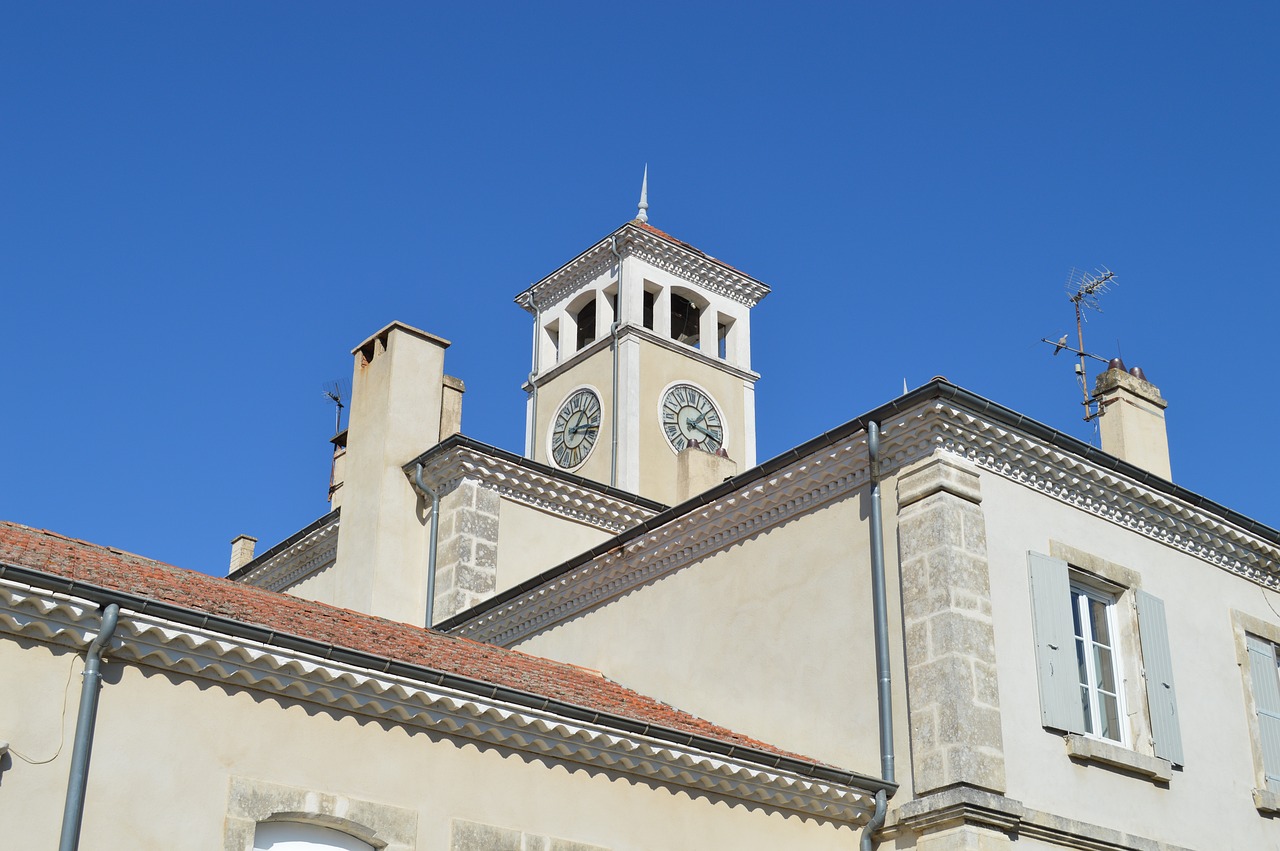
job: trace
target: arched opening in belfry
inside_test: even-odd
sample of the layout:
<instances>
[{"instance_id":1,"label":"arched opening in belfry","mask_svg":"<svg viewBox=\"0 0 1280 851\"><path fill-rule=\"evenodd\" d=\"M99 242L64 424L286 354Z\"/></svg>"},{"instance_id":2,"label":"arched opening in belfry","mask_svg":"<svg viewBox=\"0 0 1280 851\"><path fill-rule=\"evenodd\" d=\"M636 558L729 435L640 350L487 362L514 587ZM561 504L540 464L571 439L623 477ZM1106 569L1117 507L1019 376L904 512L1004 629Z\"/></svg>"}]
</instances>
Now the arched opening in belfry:
<instances>
[{"instance_id":1,"label":"arched opening in belfry","mask_svg":"<svg viewBox=\"0 0 1280 851\"><path fill-rule=\"evenodd\" d=\"M702 308L693 299L673 290L670 297L671 309L671 338L679 342L695 347L699 346Z\"/></svg>"}]
</instances>

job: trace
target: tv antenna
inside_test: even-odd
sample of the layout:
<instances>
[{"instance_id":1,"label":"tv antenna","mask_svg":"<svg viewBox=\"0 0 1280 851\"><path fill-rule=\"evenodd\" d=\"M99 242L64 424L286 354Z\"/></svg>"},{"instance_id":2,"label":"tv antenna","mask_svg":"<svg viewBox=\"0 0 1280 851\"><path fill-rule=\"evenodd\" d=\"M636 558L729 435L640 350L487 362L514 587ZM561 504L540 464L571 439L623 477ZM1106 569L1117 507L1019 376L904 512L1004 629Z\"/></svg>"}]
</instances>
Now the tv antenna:
<instances>
[{"instance_id":1,"label":"tv antenna","mask_svg":"<svg viewBox=\"0 0 1280 851\"><path fill-rule=\"evenodd\" d=\"M335 436L341 432L342 411L346 406L344 399L349 395L345 386L345 382L334 380L323 385L323 394L335 404Z\"/></svg>"},{"instance_id":2,"label":"tv antenna","mask_svg":"<svg viewBox=\"0 0 1280 851\"><path fill-rule=\"evenodd\" d=\"M1083 329L1086 320L1085 307L1101 313L1100 296L1118 284L1115 274L1104 267L1091 272L1083 271L1073 268L1067 278L1066 291L1074 307L1077 331L1077 347L1073 348L1068 343L1068 334L1063 334L1056 342L1043 337L1041 341L1055 347L1053 352L1055 356L1062 350L1070 351L1077 356L1078 362L1075 368L1077 379L1082 391L1085 412L1084 419L1087 423L1097 417L1098 413L1095 407L1095 401L1089 390L1087 366L1089 358L1108 364L1108 359L1086 351L1084 346Z\"/></svg>"}]
</instances>

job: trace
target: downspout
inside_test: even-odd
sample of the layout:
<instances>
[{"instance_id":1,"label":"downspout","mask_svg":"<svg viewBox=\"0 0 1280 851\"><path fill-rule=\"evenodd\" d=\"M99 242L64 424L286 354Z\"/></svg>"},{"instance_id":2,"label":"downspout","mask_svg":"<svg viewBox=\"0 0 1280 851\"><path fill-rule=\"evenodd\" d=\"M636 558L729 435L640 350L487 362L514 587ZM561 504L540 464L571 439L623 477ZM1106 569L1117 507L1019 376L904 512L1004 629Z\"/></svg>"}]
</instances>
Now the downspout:
<instances>
[{"instance_id":1,"label":"downspout","mask_svg":"<svg viewBox=\"0 0 1280 851\"><path fill-rule=\"evenodd\" d=\"M887 810L887 795L884 788L876 791L875 802L875 809L871 818L864 827L860 837L859 847L860 851L873 851L874 845L873 833L883 826L886 818Z\"/></svg>"},{"instance_id":2,"label":"downspout","mask_svg":"<svg viewBox=\"0 0 1280 851\"><path fill-rule=\"evenodd\" d=\"M433 623L433 618L437 557L439 498L438 492L428 487L425 483L423 477L424 468L422 464L418 463L415 468L414 477L414 484L419 493L430 498L431 504L431 518L429 534L429 548L428 552L425 627L430 628Z\"/></svg>"},{"instance_id":3,"label":"downspout","mask_svg":"<svg viewBox=\"0 0 1280 851\"><path fill-rule=\"evenodd\" d=\"M892 700L882 520L881 493L880 430L878 422L870 421L867 425L868 455L871 482L870 527L874 631L875 639L879 728L882 778L891 783L895 782L895 761L892 716ZM887 795L882 790L877 792L875 812L863 831L860 844L861 851L870 851L873 847L873 832L883 826L887 812Z\"/></svg>"},{"instance_id":4,"label":"downspout","mask_svg":"<svg viewBox=\"0 0 1280 851\"><path fill-rule=\"evenodd\" d=\"M622 271L622 259L616 243L616 234L610 236L610 249L617 261L618 269L618 289L614 314L610 330L612 341L611 435L610 487L617 487L618 421L618 395L619 373L618 334L620 327L619 315L623 304Z\"/></svg>"},{"instance_id":5,"label":"downspout","mask_svg":"<svg viewBox=\"0 0 1280 851\"><path fill-rule=\"evenodd\" d=\"M112 602L103 611L99 633L90 644L82 677L82 689L61 831L59 851L77 851L83 816L89 762L93 741L99 692L101 685L100 664L102 651L109 643L117 626L119 606Z\"/></svg>"},{"instance_id":6,"label":"downspout","mask_svg":"<svg viewBox=\"0 0 1280 851\"><path fill-rule=\"evenodd\" d=\"M535 319L533 349L533 366L528 378L531 388L531 409L529 429L528 458L533 459L536 454L536 428L538 411L537 406L538 387L535 379L539 372L541 341L540 315L541 311L540 306L532 299L535 310Z\"/></svg>"}]
</instances>

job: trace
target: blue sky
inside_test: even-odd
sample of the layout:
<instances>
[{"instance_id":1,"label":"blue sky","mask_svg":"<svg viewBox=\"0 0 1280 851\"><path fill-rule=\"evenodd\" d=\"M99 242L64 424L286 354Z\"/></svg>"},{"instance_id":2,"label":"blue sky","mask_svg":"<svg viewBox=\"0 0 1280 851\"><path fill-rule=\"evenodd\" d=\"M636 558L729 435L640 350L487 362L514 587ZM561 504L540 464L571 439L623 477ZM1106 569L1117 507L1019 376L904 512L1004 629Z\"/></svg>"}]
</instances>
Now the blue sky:
<instances>
[{"instance_id":1,"label":"blue sky","mask_svg":"<svg viewBox=\"0 0 1280 851\"><path fill-rule=\"evenodd\" d=\"M1086 326L1087 348L1143 367L1167 398L1174 481L1276 527L1276 502L1276 275L1280 10L1272 3L913 3L727 4L149 4L7 4L0 23L0 325L8 356L0 433L0 516L211 572L225 572L231 537L243 531L270 545L324 513L333 415L321 385L351 375L350 348L394 318L452 339L446 369L465 380L464 432L508 449L521 450L531 322L512 296L634 215L642 165L650 164L650 222L769 283L775 290L752 315L762 460L938 375L1086 440L1071 363L1036 341L1074 327L1063 285L1072 267L1109 266L1121 280Z\"/></svg>"}]
</instances>

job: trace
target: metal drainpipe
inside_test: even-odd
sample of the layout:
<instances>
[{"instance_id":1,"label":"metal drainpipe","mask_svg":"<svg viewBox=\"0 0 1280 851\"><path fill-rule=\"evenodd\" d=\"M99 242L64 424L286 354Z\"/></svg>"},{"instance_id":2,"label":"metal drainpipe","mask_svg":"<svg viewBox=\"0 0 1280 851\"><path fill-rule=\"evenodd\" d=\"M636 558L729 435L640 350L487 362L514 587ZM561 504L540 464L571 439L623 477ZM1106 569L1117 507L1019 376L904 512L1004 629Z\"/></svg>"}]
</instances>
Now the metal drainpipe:
<instances>
[{"instance_id":1,"label":"metal drainpipe","mask_svg":"<svg viewBox=\"0 0 1280 851\"><path fill-rule=\"evenodd\" d=\"M616 235L610 235L610 248L617 261L619 274L615 313L610 331L612 339L612 380L611 403L611 450L610 487L617 487L618 422L618 372L619 368L618 333L620 327L619 316L623 303L622 280L622 260L616 244Z\"/></svg>"},{"instance_id":2,"label":"metal drainpipe","mask_svg":"<svg viewBox=\"0 0 1280 851\"><path fill-rule=\"evenodd\" d=\"M100 663L102 651L110 641L117 625L120 606L112 602L103 611L100 630L88 648L82 679L82 689L61 831L59 851L77 851L81 831L90 756L93 742L99 691L101 687Z\"/></svg>"},{"instance_id":3,"label":"metal drainpipe","mask_svg":"<svg viewBox=\"0 0 1280 851\"><path fill-rule=\"evenodd\" d=\"M535 379L539 372L541 341L540 313L542 309L534 302L535 318L533 356L533 367L528 379L532 389L530 421L529 425L530 433L528 451L528 458L533 459L536 453L537 398L538 390Z\"/></svg>"},{"instance_id":4,"label":"metal drainpipe","mask_svg":"<svg viewBox=\"0 0 1280 851\"><path fill-rule=\"evenodd\" d=\"M871 818L864 827L860 837L859 851L871 851L874 847L873 833L882 827L885 821L887 812L887 795L885 790L881 789L876 792L875 801L875 809Z\"/></svg>"},{"instance_id":5,"label":"metal drainpipe","mask_svg":"<svg viewBox=\"0 0 1280 851\"><path fill-rule=\"evenodd\" d=\"M892 699L882 519L881 494L880 428L878 423L872 421L867 424L868 456L871 482L870 531L872 570L873 612L876 658L878 707L882 778L891 783L895 782L895 762L892 715ZM864 829L860 844L861 851L872 851L874 831L883 826L887 812L887 796L883 791L877 792L875 813Z\"/></svg>"},{"instance_id":6,"label":"metal drainpipe","mask_svg":"<svg viewBox=\"0 0 1280 851\"><path fill-rule=\"evenodd\" d=\"M418 463L415 468L414 477L414 484L419 493L430 498L431 502L431 519L429 537L427 592L425 626L429 629L433 623L433 617L437 556L439 502L438 492L428 487L423 480L424 469L422 464Z\"/></svg>"}]
</instances>

